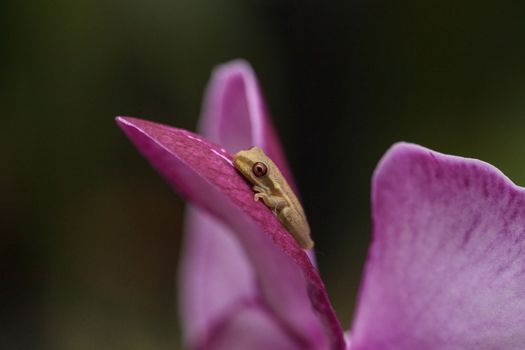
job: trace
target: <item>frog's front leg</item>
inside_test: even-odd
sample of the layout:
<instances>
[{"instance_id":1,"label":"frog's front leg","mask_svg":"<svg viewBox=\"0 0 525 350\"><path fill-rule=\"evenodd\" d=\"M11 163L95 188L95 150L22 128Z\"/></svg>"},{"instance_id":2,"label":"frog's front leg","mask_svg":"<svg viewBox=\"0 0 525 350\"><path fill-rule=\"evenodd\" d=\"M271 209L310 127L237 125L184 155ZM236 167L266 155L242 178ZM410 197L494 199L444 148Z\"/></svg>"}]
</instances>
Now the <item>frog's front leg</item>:
<instances>
[{"instance_id":1,"label":"frog's front leg","mask_svg":"<svg viewBox=\"0 0 525 350\"><path fill-rule=\"evenodd\" d=\"M254 200L257 201L260 199L262 199L265 205L273 210L275 213L288 205L287 201L281 197L269 194L261 187L255 185L253 189L256 193L257 192L254 196Z\"/></svg>"},{"instance_id":2,"label":"frog's front leg","mask_svg":"<svg viewBox=\"0 0 525 350\"><path fill-rule=\"evenodd\" d=\"M268 193L269 191L269 190L261 186L255 185L252 188L252 189L256 194L263 193Z\"/></svg>"}]
</instances>

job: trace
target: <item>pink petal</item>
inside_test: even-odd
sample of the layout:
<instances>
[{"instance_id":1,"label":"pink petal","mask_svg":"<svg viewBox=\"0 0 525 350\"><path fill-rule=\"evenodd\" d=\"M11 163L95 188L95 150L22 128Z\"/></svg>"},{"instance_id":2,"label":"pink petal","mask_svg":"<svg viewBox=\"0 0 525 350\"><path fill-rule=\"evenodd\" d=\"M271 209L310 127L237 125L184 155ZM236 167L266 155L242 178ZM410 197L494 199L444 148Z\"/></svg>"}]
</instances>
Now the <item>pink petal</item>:
<instances>
[{"instance_id":1,"label":"pink petal","mask_svg":"<svg viewBox=\"0 0 525 350\"><path fill-rule=\"evenodd\" d=\"M525 342L525 189L516 186L494 167L481 161L444 155L411 144L398 144L387 153L376 170L373 181L373 214L374 232L352 334L352 349L387 349L421 350L474 349L478 350L499 349L523 349Z\"/></svg>"},{"instance_id":2,"label":"pink petal","mask_svg":"<svg viewBox=\"0 0 525 350\"><path fill-rule=\"evenodd\" d=\"M260 293L253 268L244 251L229 227L197 208L190 207L186 219L185 242L182 252L179 286L181 286L180 301L185 339L188 346L195 346L211 336L212 329L219 319L230 321L232 317L226 317L233 305L237 305L239 300L254 299L258 298ZM231 153L257 145L265 150L267 154L277 162L292 183L289 170L274 129L269 118L254 72L246 62L238 60L221 66L216 69L208 86L199 132L208 139L222 146Z\"/></svg>"},{"instance_id":3,"label":"pink petal","mask_svg":"<svg viewBox=\"0 0 525 350\"><path fill-rule=\"evenodd\" d=\"M302 350L308 347L308 344L301 343L300 339L293 339L284 330L279 327L279 320L274 319L272 313L268 311L266 307L262 305L255 301L245 303L238 308L238 312L230 312L227 319L217 323L206 343L197 348L204 350L266 350L270 349L275 350Z\"/></svg>"},{"instance_id":4,"label":"pink petal","mask_svg":"<svg viewBox=\"0 0 525 350\"><path fill-rule=\"evenodd\" d=\"M259 293L255 274L252 265L239 242L230 228L214 217L204 211L192 206L188 210L186 217L185 242L182 252L179 286L180 308L186 345L197 348L199 343L207 343L218 320L229 320L228 315L239 300L250 300L258 297Z\"/></svg>"},{"instance_id":5,"label":"pink petal","mask_svg":"<svg viewBox=\"0 0 525 350\"><path fill-rule=\"evenodd\" d=\"M289 336L316 349L324 349L328 342L331 349L344 349L344 343L340 326L330 305L321 279L305 253L266 207L262 203L253 201L253 193L247 182L236 171L231 163L231 156L224 150L207 142L198 136L186 131L138 119L119 117L116 121L140 151L166 179L170 185L192 202L229 225L233 228L232 232L243 247L254 268L263 303L281 323Z\"/></svg>"}]
</instances>

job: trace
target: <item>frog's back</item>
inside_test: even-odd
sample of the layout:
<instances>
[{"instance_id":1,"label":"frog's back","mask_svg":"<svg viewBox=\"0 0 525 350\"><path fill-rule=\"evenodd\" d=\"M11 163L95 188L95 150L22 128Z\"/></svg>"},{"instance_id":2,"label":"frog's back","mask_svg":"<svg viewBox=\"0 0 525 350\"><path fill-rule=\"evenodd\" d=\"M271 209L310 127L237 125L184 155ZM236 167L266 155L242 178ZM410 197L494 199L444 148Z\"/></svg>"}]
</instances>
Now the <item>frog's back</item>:
<instances>
[{"instance_id":1,"label":"frog's back","mask_svg":"<svg viewBox=\"0 0 525 350\"><path fill-rule=\"evenodd\" d=\"M296 219L291 223L295 231L296 231L302 235L310 236L310 229L305 213L301 204L299 200L282 174L272 161L272 169L279 178L284 179L279 183L280 188L275 190L280 192L279 194L286 199L289 204L290 202L290 209L294 211L295 215L294 216Z\"/></svg>"}]
</instances>

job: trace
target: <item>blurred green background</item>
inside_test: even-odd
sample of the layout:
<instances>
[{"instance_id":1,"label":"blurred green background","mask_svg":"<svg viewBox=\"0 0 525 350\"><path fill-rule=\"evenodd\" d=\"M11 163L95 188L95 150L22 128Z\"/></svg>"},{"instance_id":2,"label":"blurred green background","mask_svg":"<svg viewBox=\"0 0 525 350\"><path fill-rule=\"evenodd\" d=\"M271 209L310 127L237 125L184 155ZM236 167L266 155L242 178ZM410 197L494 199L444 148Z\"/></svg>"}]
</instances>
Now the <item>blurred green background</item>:
<instances>
[{"instance_id":1,"label":"blurred green background","mask_svg":"<svg viewBox=\"0 0 525 350\"><path fill-rule=\"evenodd\" d=\"M316 241L320 268L335 307L345 328L349 326L370 234L369 194L371 173L383 153L397 140L411 141L448 153L479 158L496 165L518 184L525 184L525 1L422 1L418 0L332 1L220 0L86 1L1 1L0 6L0 212L0 349L179 349L180 333L177 319L175 278L180 244L184 204L138 154L114 122L115 115L131 115L195 130L202 94L213 66L237 57L246 58L256 70L298 182Z\"/></svg>"}]
</instances>

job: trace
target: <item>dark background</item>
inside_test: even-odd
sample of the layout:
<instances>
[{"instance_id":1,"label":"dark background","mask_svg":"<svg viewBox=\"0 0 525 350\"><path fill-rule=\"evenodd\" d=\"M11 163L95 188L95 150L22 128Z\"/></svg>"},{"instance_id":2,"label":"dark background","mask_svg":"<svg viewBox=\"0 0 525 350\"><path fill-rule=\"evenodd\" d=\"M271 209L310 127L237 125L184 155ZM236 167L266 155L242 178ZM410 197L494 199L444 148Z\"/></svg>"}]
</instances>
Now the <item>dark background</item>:
<instances>
[{"instance_id":1,"label":"dark background","mask_svg":"<svg viewBox=\"0 0 525 350\"><path fill-rule=\"evenodd\" d=\"M320 267L334 305L345 328L349 326L370 234L369 198L371 173L384 152L397 140L412 141L443 152L479 158L496 165L518 184L525 184L525 1L426 1L416 0L326 1L229 0L61 1L0 1L0 349L178 349L181 336L177 320L175 276L179 252L184 204L138 154L114 123L115 115L131 115L195 130L203 92L212 67L239 56L251 62L259 78L294 171L314 233Z\"/></svg>"}]
</instances>

